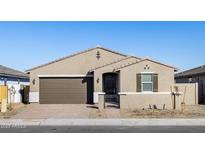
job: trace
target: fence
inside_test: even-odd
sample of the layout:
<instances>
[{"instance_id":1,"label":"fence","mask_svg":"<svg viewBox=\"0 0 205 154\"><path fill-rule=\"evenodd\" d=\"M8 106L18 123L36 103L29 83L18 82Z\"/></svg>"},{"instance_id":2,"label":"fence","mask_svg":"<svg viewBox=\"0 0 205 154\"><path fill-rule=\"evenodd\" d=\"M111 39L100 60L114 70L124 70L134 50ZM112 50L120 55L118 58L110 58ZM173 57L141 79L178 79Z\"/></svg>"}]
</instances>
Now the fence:
<instances>
[{"instance_id":1,"label":"fence","mask_svg":"<svg viewBox=\"0 0 205 154\"><path fill-rule=\"evenodd\" d=\"M195 105L199 104L198 99L198 84L196 83L189 83L181 84L183 83L178 83L172 86L172 90L174 90L174 87L177 87L179 91L180 93L181 91L181 96L180 94L178 101L180 102L178 102L179 104L184 103L186 105Z\"/></svg>"}]
</instances>

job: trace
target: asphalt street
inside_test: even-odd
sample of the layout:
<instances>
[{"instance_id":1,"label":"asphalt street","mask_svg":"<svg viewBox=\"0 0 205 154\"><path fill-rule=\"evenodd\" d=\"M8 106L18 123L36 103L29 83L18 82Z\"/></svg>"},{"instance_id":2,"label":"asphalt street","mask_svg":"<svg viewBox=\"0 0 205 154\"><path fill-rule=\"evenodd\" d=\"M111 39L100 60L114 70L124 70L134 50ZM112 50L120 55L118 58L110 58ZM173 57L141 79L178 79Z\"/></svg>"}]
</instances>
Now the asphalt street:
<instances>
[{"instance_id":1,"label":"asphalt street","mask_svg":"<svg viewBox=\"0 0 205 154\"><path fill-rule=\"evenodd\" d=\"M205 126L27 126L21 127L17 126L19 127L0 127L0 133L205 133Z\"/></svg>"}]
</instances>

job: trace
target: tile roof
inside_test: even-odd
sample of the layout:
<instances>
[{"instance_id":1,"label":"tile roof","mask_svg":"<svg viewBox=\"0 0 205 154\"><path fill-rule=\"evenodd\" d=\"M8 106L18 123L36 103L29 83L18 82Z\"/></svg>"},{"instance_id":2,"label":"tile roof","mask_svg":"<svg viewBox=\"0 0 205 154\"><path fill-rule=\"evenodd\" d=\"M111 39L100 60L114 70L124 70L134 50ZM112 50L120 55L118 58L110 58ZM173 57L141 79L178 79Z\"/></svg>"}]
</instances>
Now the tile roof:
<instances>
[{"instance_id":1,"label":"tile roof","mask_svg":"<svg viewBox=\"0 0 205 154\"><path fill-rule=\"evenodd\" d=\"M176 74L175 77L177 78L181 77L192 76L196 75L205 74L205 65L202 65L202 66L195 68L182 72Z\"/></svg>"},{"instance_id":2,"label":"tile roof","mask_svg":"<svg viewBox=\"0 0 205 154\"><path fill-rule=\"evenodd\" d=\"M119 70L123 68L140 62L142 61L137 61L135 62L130 62L126 64L121 65L117 67L113 70L116 70L114 71Z\"/></svg>"},{"instance_id":3,"label":"tile roof","mask_svg":"<svg viewBox=\"0 0 205 154\"><path fill-rule=\"evenodd\" d=\"M27 74L17 70L15 70L11 68L1 65L0 66L0 75L7 76L15 77L22 78L29 78L29 76Z\"/></svg>"},{"instance_id":4,"label":"tile roof","mask_svg":"<svg viewBox=\"0 0 205 154\"><path fill-rule=\"evenodd\" d=\"M25 71L28 72L29 72L36 69L49 65L53 63L58 62L71 57L84 53L88 52L94 49L101 49L117 54L124 56L125 58L120 59L110 63L105 64L101 66L91 69L90 71L92 71L99 68L115 63L116 63L125 59L130 58L128 57L133 57L140 60L141 61L137 61L133 63L129 63L125 65L121 66L115 69L120 69L122 67L126 67L145 60L149 60L162 65L176 69L174 70L177 71L177 69L175 67L168 65L155 61L148 59L149 58L143 59L133 56L130 56L123 54L120 53L107 48L101 47L102 46L97 46L93 48L92 48L79 52L73 54L62 58L58 59L42 65L32 68L28 70Z\"/></svg>"},{"instance_id":5,"label":"tile roof","mask_svg":"<svg viewBox=\"0 0 205 154\"><path fill-rule=\"evenodd\" d=\"M141 59L136 57L131 56L127 56L127 57L116 60L109 63L107 63L105 64L92 69L89 71L92 72L93 71L104 67L107 66L120 62L131 58L135 58L139 60Z\"/></svg>"},{"instance_id":6,"label":"tile roof","mask_svg":"<svg viewBox=\"0 0 205 154\"><path fill-rule=\"evenodd\" d=\"M152 60L148 58L144 58L146 59L143 59L139 61L134 62L125 64L120 66L116 68L115 67L115 71L120 69L126 67L136 64L142 62L146 60L148 60L155 63L166 66L167 67L174 68L176 72L178 69L172 66L165 64L162 63L157 61Z\"/></svg>"},{"instance_id":7,"label":"tile roof","mask_svg":"<svg viewBox=\"0 0 205 154\"><path fill-rule=\"evenodd\" d=\"M122 54L118 52L114 51L110 49L99 46L95 46L97 47L92 48L79 52L73 54L62 58L58 59L42 65L32 68L28 70L25 71L28 72L29 72L36 69L49 65L53 63L58 62L71 57L81 54L88 52L94 49L102 49L113 53L121 55L127 57L127 55Z\"/></svg>"}]
</instances>

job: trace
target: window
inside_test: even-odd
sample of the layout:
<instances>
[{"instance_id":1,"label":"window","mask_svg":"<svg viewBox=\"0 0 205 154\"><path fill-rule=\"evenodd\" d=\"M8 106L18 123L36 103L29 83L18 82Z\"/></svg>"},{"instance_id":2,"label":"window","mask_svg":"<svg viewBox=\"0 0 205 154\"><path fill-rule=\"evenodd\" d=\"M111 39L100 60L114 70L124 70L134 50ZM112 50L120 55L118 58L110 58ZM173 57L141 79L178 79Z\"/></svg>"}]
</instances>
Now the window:
<instances>
[{"instance_id":1,"label":"window","mask_svg":"<svg viewBox=\"0 0 205 154\"><path fill-rule=\"evenodd\" d=\"M137 92L158 92L158 74L154 73L141 73L137 74Z\"/></svg>"},{"instance_id":2,"label":"window","mask_svg":"<svg viewBox=\"0 0 205 154\"><path fill-rule=\"evenodd\" d=\"M153 90L153 75L151 74L142 74L142 91L147 92L152 92Z\"/></svg>"}]
</instances>

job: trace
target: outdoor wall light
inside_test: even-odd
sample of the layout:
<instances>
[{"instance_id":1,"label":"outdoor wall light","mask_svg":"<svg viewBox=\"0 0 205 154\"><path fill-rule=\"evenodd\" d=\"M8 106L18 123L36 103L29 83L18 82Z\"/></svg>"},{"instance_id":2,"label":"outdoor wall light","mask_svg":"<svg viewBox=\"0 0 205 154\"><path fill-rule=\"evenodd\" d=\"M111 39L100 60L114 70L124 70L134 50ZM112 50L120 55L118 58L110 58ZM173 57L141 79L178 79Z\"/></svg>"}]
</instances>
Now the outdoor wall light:
<instances>
[{"instance_id":1,"label":"outdoor wall light","mask_svg":"<svg viewBox=\"0 0 205 154\"><path fill-rule=\"evenodd\" d=\"M97 78L97 82L98 84L100 79L98 78Z\"/></svg>"},{"instance_id":2,"label":"outdoor wall light","mask_svg":"<svg viewBox=\"0 0 205 154\"><path fill-rule=\"evenodd\" d=\"M35 85L35 79L33 79L32 82L33 85Z\"/></svg>"}]
</instances>

